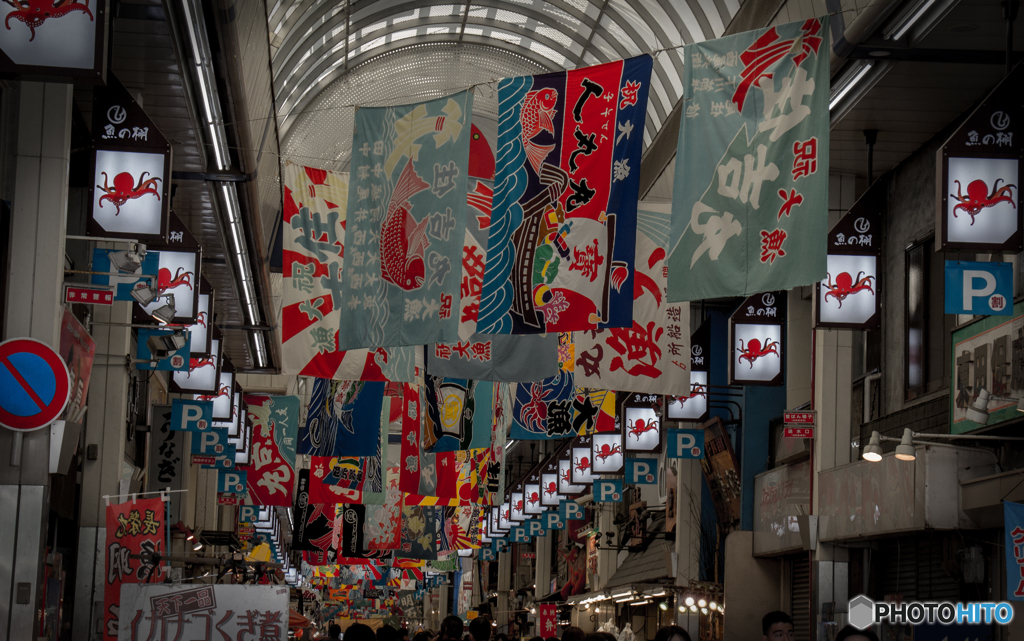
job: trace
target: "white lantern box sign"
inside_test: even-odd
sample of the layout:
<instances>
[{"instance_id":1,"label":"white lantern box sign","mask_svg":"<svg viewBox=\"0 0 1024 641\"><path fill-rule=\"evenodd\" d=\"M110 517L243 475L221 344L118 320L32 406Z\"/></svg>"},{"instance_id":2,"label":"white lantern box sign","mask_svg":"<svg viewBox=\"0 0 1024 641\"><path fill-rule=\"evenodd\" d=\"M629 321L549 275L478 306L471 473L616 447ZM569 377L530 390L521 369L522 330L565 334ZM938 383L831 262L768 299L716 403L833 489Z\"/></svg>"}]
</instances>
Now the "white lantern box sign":
<instances>
[{"instance_id":1,"label":"white lantern box sign","mask_svg":"<svg viewBox=\"0 0 1024 641\"><path fill-rule=\"evenodd\" d=\"M662 405L661 396L634 393L628 395L623 403L622 413L625 419L624 433L625 451L632 453L659 453L661 449L661 409Z\"/></svg>"},{"instance_id":2,"label":"white lantern box sign","mask_svg":"<svg viewBox=\"0 0 1024 641\"><path fill-rule=\"evenodd\" d=\"M681 420L702 422L708 419L709 411L709 388L711 344L710 320L706 320L691 336L691 365L690 388L689 394L682 396L668 396L667 418L673 420Z\"/></svg>"},{"instance_id":3,"label":"white lantern box sign","mask_svg":"<svg viewBox=\"0 0 1024 641\"><path fill-rule=\"evenodd\" d=\"M531 474L524 486L525 503L524 508L525 515L535 515L540 514L546 509L541 501L541 496L540 475L539 474Z\"/></svg>"},{"instance_id":4,"label":"white lantern box sign","mask_svg":"<svg viewBox=\"0 0 1024 641\"><path fill-rule=\"evenodd\" d=\"M938 182L940 189L936 212L937 251L992 251L1017 252L1024 249L1024 234L1022 230L1020 188L1024 174L1024 142L1021 138L1024 121L1024 107L1020 98L1020 88L1024 80L1024 69L1018 64L972 113L937 153Z\"/></svg>"},{"instance_id":5,"label":"white lantern box sign","mask_svg":"<svg viewBox=\"0 0 1024 641\"><path fill-rule=\"evenodd\" d=\"M622 447L622 434L618 432L607 432L592 435L591 464L594 473L605 474L615 474L622 473L624 466L624 453Z\"/></svg>"},{"instance_id":6,"label":"white lantern box sign","mask_svg":"<svg viewBox=\"0 0 1024 641\"><path fill-rule=\"evenodd\" d=\"M878 181L831 230L828 237L827 276L815 286L815 327L847 329L871 329L879 326L880 318L879 259L883 234L882 219L887 193L887 181Z\"/></svg>"},{"instance_id":7,"label":"white lantern box sign","mask_svg":"<svg viewBox=\"0 0 1024 641\"><path fill-rule=\"evenodd\" d=\"M541 495L541 503L548 507L558 507L563 496L559 489L559 458L555 456L545 462L540 475Z\"/></svg>"},{"instance_id":8,"label":"white lantern box sign","mask_svg":"<svg viewBox=\"0 0 1024 641\"><path fill-rule=\"evenodd\" d=\"M784 356L783 341L785 292L769 292L748 297L730 318L730 384L780 386L784 380L783 370Z\"/></svg>"},{"instance_id":9,"label":"white lantern box sign","mask_svg":"<svg viewBox=\"0 0 1024 641\"><path fill-rule=\"evenodd\" d=\"M111 73L108 86L95 89L93 103L93 142L90 214L86 233L92 236L134 239L150 244L162 244L167 240L170 209L170 181L172 161L171 146L142 108Z\"/></svg>"},{"instance_id":10,"label":"white lantern box sign","mask_svg":"<svg viewBox=\"0 0 1024 641\"><path fill-rule=\"evenodd\" d=\"M25 80L37 75L51 76L88 84L109 82L106 66L107 50L106 41L109 0L66 0L59 2L52 0L21 0L17 2L0 3L0 20L6 27L0 40L0 72L22 74Z\"/></svg>"},{"instance_id":11,"label":"white lantern box sign","mask_svg":"<svg viewBox=\"0 0 1024 641\"><path fill-rule=\"evenodd\" d=\"M211 330L211 341L210 355L203 357L191 356L188 372L175 372L172 376L170 384L170 391L178 393L185 393L215 395L219 392L219 385L221 365L221 348L222 338L218 329L215 325Z\"/></svg>"},{"instance_id":12,"label":"white lantern box sign","mask_svg":"<svg viewBox=\"0 0 1024 641\"><path fill-rule=\"evenodd\" d=\"M591 485L594 480L593 476L594 472L592 458L592 436L578 436L572 442L570 447L571 457L571 475L573 484L578 485Z\"/></svg>"}]
</instances>

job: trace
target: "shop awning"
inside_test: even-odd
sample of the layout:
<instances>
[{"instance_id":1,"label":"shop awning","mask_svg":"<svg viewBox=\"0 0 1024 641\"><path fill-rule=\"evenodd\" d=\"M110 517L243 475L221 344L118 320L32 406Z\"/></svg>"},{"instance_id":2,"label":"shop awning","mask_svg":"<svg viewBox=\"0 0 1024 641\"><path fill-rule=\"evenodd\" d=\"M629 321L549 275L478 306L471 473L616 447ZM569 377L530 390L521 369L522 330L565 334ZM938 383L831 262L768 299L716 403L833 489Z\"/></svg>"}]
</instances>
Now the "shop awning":
<instances>
[{"instance_id":1,"label":"shop awning","mask_svg":"<svg viewBox=\"0 0 1024 641\"><path fill-rule=\"evenodd\" d=\"M661 539L655 539L646 550L629 554L606 585L604 589L609 589L633 584L654 582L659 579L674 578L676 566L674 548L674 542Z\"/></svg>"},{"instance_id":2,"label":"shop awning","mask_svg":"<svg viewBox=\"0 0 1024 641\"><path fill-rule=\"evenodd\" d=\"M289 613L289 622L288 627L291 629L306 628L310 626L311 624L310 620L296 611L295 609L291 609Z\"/></svg>"}]
</instances>

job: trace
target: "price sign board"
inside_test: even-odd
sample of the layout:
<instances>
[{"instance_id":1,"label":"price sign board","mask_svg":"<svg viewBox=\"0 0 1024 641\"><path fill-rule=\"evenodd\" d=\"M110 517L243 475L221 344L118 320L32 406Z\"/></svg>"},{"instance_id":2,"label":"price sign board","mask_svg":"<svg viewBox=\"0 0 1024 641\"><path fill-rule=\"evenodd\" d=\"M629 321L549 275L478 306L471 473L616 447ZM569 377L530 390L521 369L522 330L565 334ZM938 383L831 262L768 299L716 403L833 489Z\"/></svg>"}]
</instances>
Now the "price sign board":
<instances>
[{"instance_id":1,"label":"price sign board","mask_svg":"<svg viewBox=\"0 0 1024 641\"><path fill-rule=\"evenodd\" d=\"M816 411L812 410L804 411L788 411L784 412L784 437L791 438L813 438L814 434L814 428L816 424Z\"/></svg>"}]
</instances>

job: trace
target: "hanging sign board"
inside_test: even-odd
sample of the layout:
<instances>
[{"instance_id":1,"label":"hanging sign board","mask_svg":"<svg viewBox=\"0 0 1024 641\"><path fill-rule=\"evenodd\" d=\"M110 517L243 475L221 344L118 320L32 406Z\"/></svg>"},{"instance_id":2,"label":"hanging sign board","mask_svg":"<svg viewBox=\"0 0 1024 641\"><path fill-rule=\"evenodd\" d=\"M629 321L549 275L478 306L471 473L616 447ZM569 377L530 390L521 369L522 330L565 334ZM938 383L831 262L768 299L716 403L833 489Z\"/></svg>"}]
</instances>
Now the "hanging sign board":
<instances>
[{"instance_id":1,"label":"hanging sign board","mask_svg":"<svg viewBox=\"0 0 1024 641\"><path fill-rule=\"evenodd\" d=\"M106 66L107 54L108 0L65 0L61 3L50 0L21 0L17 2L0 3L0 21L6 27L0 40L0 72L20 74L23 80L46 76L45 80L53 81L55 77L100 84L108 81Z\"/></svg>"},{"instance_id":2,"label":"hanging sign board","mask_svg":"<svg viewBox=\"0 0 1024 641\"><path fill-rule=\"evenodd\" d=\"M788 411L784 412L784 437L789 438L813 438L816 421L816 410L805 410L803 411Z\"/></svg>"},{"instance_id":3,"label":"hanging sign board","mask_svg":"<svg viewBox=\"0 0 1024 641\"><path fill-rule=\"evenodd\" d=\"M944 308L946 314L997 315L1013 315L1013 263L945 261L945 285Z\"/></svg>"},{"instance_id":4,"label":"hanging sign board","mask_svg":"<svg viewBox=\"0 0 1024 641\"><path fill-rule=\"evenodd\" d=\"M108 288L85 287L81 286L72 286L68 285L65 290L65 303L71 303L90 304L111 306L114 299L114 293L112 289Z\"/></svg>"},{"instance_id":5,"label":"hanging sign board","mask_svg":"<svg viewBox=\"0 0 1024 641\"><path fill-rule=\"evenodd\" d=\"M701 325L691 336L691 364L690 391L688 396L668 397L667 417L674 420L701 421L707 420L709 412L708 395L708 389L710 372L711 336L709 320L705 320Z\"/></svg>"},{"instance_id":6,"label":"hanging sign board","mask_svg":"<svg viewBox=\"0 0 1024 641\"><path fill-rule=\"evenodd\" d=\"M748 297L730 317L731 356L728 381L733 385L754 385L779 386L783 384L785 301L786 292L769 292Z\"/></svg>"},{"instance_id":7,"label":"hanging sign board","mask_svg":"<svg viewBox=\"0 0 1024 641\"><path fill-rule=\"evenodd\" d=\"M571 456L571 479L573 484L578 485L590 485L594 482L593 475L594 471L592 465L592 437L588 435L586 436L579 436L571 442L570 450Z\"/></svg>"},{"instance_id":8,"label":"hanging sign board","mask_svg":"<svg viewBox=\"0 0 1024 641\"><path fill-rule=\"evenodd\" d=\"M557 455L550 457L544 464L540 475L541 481L541 503L546 506L553 507L557 507L563 497L559 490L558 483L559 461Z\"/></svg>"},{"instance_id":9,"label":"hanging sign board","mask_svg":"<svg viewBox=\"0 0 1024 641\"><path fill-rule=\"evenodd\" d=\"M206 357L190 357L189 368L187 372L175 372L172 376L170 384L170 392L183 393L218 394L219 388L218 383L222 364L221 351L222 337L218 328L214 326L210 329L211 341L210 355Z\"/></svg>"},{"instance_id":10,"label":"hanging sign board","mask_svg":"<svg viewBox=\"0 0 1024 641\"><path fill-rule=\"evenodd\" d=\"M625 451L632 453L661 453L661 419L662 397L657 395L634 393L628 396L623 403L623 413L626 422L624 435ZM595 447L595 457L599 449Z\"/></svg>"},{"instance_id":11,"label":"hanging sign board","mask_svg":"<svg viewBox=\"0 0 1024 641\"><path fill-rule=\"evenodd\" d=\"M149 322L152 311L160 305L166 303L168 295L173 295L175 311L173 319L174 324L188 325L206 321L199 316L199 302L203 284L200 272L202 251L198 242L179 218L171 211L168 236L176 240L168 242L155 242L148 245L148 250L159 252L156 288L156 299L148 305L133 305L133 315L136 322L142 323Z\"/></svg>"},{"instance_id":12,"label":"hanging sign board","mask_svg":"<svg viewBox=\"0 0 1024 641\"><path fill-rule=\"evenodd\" d=\"M1024 133L1024 103L1020 89L1024 79L1024 68L1019 63L973 112L937 153L937 176L938 192L936 218L937 251L972 251L1019 252L1024 246L1024 233L1021 225L1020 188L1023 177L1024 143L1021 138Z\"/></svg>"},{"instance_id":13,"label":"hanging sign board","mask_svg":"<svg viewBox=\"0 0 1024 641\"><path fill-rule=\"evenodd\" d=\"M878 327L880 322L879 260L883 235L882 212L886 202L887 181L878 181L831 230L828 237L827 277L815 285L815 326L821 328L856 329L872 329Z\"/></svg>"},{"instance_id":14,"label":"hanging sign board","mask_svg":"<svg viewBox=\"0 0 1024 641\"><path fill-rule=\"evenodd\" d=\"M89 213L87 234L93 236L133 239L146 243L163 243L167 237L169 218L172 148L142 108L115 77L110 73L107 86L95 88L93 99L93 124L94 148L92 158Z\"/></svg>"}]
</instances>

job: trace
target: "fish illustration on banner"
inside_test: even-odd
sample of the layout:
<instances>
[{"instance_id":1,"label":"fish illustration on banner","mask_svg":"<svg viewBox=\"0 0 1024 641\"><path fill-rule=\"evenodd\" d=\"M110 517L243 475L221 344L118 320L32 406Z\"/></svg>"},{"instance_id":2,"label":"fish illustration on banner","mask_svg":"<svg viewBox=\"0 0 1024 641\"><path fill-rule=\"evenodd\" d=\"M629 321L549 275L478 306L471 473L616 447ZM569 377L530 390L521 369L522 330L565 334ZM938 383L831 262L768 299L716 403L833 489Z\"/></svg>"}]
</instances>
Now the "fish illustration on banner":
<instances>
[{"instance_id":1,"label":"fish illustration on banner","mask_svg":"<svg viewBox=\"0 0 1024 641\"><path fill-rule=\"evenodd\" d=\"M380 429L378 423L383 405L385 382L343 381L316 378L313 382L306 427L300 431L299 453L323 456L373 456L377 454Z\"/></svg>"},{"instance_id":2,"label":"fish illustration on banner","mask_svg":"<svg viewBox=\"0 0 1024 641\"><path fill-rule=\"evenodd\" d=\"M448 379L427 375L424 384L426 407L427 411L421 431L422 449L428 452L445 452L468 449L473 438L474 417L476 413L476 404L475 395L477 382L464 379Z\"/></svg>"},{"instance_id":3,"label":"fish illustration on banner","mask_svg":"<svg viewBox=\"0 0 1024 641\"><path fill-rule=\"evenodd\" d=\"M388 468L386 499L382 506L366 506L366 520L364 525L366 546L368 550L389 550L398 548L400 544L402 493L399 488L399 470L396 466Z\"/></svg>"},{"instance_id":4,"label":"fish illustration on banner","mask_svg":"<svg viewBox=\"0 0 1024 641\"><path fill-rule=\"evenodd\" d=\"M610 327L629 327L632 320L633 261L641 153L653 57L647 55L558 73L503 79L498 88L499 130L496 181L477 331L494 334L521 334L589 330Z\"/></svg>"},{"instance_id":5,"label":"fish illustration on banner","mask_svg":"<svg viewBox=\"0 0 1024 641\"><path fill-rule=\"evenodd\" d=\"M437 508L430 506L402 506L402 517L400 547L396 552L398 556L415 559L424 559L428 560L437 558L437 521L435 512Z\"/></svg>"},{"instance_id":6,"label":"fish illustration on banner","mask_svg":"<svg viewBox=\"0 0 1024 641\"><path fill-rule=\"evenodd\" d=\"M341 286L350 175L289 163L284 168L284 201L282 235L283 259L283 299L281 315L283 373L342 380L413 381L415 355L411 348L390 348L340 350L338 340L342 303Z\"/></svg>"},{"instance_id":7,"label":"fish illustration on banner","mask_svg":"<svg viewBox=\"0 0 1024 641\"><path fill-rule=\"evenodd\" d=\"M336 546L332 545L334 533L335 513L335 503L314 503L309 499L310 477L309 470L300 470L298 474L299 479L295 506L292 541L294 549L299 550L317 551L336 556Z\"/></svg>"},{"instance_id":8,"label":"fish illustration on banner","mask_svg":"<svg viewBox=\"0 0 1024 641\"><path fill-rule=\"evenodd\" d=\"M487 139L474 124L471 129L469 165L470 190L467 195L466 231L463 245L459 315L459 341L454 343L438 343L427 348L426 370L431 375L474 380L524 382L548 378L557 372L556 337L552 335L527 335L513 336L476 333L478 315L487 253L486 249L492 210L494 167L494 154Z\"/></svg>"},{"instance_id":9,"label":"fish illustration on banner","mask_svg":"<svg viewBox=\"0 0 1024 641\"><path fill-rule=\"evenodd\" d=\"M539 381L515 384L513 411L510 438L516 440L540 440L558 438L566 438L574 435L573 426L573 401L575 397L573 346L571 332L562 332L558 337L559 372L553 377Z\"/></svg>"},{"instance_id":10,"label":"fish illustration on banner","mask_svg":"<svg viewBox=\"0 0 1024 641\"><path fill-rule=\"evenodd\" d=\"M296 447L300 409L300 399L295 396L278 396L246 395L247 412L253 427L250 465L237 467L246 472L249 497L254 505L271 506L293 506Z\"/></svg>"},{"instance_id":11,"label":"fish illustration on banner","mask_svg":"<svg viewBox=\"0 0 1024 641\"><path fill-rule=\"evenodd\" d=\"M666 253L671 222L671 206L640 203L637 212L636 263L633 285L633 327L603 329L596 332L580 332L575 334L575 382L585 387L670 395L689 388L690 352L689 304L667 302Z\"/></svg>"},{"instance_id":12,"label":"fish illustration on banner","mask_svg":"<svg viewBox=\"0 0 1024 641\"><path fill-rule=\"evenodd\" d=\"M451 265L461 254L465 230L468 157L471 137L468 123L473 107L473 90L418 104L380 108L361 108L356 111L348 208L345 277L339 285L343 300L339 348L417 345L458 340L459 265Z\"/></svg>"},{"instance_id":13,"label":"fish illustration on banner","mask_svg":"<svg viewBox=\"0 0 1024 641\"><path fill-rule=\"evenodd\" d=\"M667 300L673 302L752 294L809 285L825 279L828 217L821 214L828 209L829 141L829 19L828 15L685 46L685 110L681 116L674 188Z\"/></svg>"}]
</instances>

